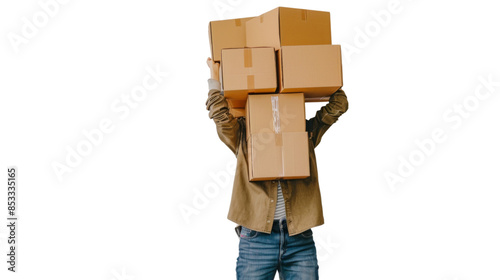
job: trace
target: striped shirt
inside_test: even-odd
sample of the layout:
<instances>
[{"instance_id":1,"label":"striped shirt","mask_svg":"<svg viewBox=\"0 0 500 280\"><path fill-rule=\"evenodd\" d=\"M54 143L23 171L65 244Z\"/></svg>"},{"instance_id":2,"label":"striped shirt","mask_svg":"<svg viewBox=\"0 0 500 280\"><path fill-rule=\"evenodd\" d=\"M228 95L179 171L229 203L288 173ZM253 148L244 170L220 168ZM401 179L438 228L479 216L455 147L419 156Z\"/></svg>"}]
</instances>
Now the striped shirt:
<instances>
[{"instance_id":1,"label":"striped shirt","mask_svg":"<svg viewBox=\"0 0 500 280\"><path fill-rule=\"evenodd\" d=\"M278 220L285 216L286 219L286 214L284 201L281 186L278 180L278 195L277 200L275 213L274 217L275 221L277 218Z\"/></svg>"}]
</instances>

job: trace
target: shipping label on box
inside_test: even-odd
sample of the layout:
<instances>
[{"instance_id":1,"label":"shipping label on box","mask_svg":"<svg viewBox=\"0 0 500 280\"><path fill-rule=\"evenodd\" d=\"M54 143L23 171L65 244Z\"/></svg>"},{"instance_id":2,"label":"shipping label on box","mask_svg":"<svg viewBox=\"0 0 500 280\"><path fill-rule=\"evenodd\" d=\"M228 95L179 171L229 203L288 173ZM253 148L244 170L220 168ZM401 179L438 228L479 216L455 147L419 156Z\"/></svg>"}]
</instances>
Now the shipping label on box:
<instances>
[{"instance_id":1,"label":"shipping label on box","mask_svg":"<svg viewBox=\"0 0 500 280\"><path fill-rule=\"evenodd\" d=\"M236 99L245 100L249 93L276 93L277 85L276 54L273 48L267 48L248 48L226 49L222 49L221 65L222 87L224 91L224 96L229 99Z\"/></svg>"},{"instance_id":2,"label":"shipping label on box","mask_svg":"<svg viewBox=\"0 0 500 280\"><path fill-rule=\"evenodd\" d=\"M248 18L243 18L226 20L212 21L209 24L209 40L212 58L214 61L219 62L221 59L221 50L224 48L241 48L246 47L246 30L245 23L254 17L250 17Z\"/></svg>"},{"instance_id":3,"label":"shipping label on box","mask_svg":"<svg viewBox=\"0 0 500 280\"><path fill-rule=\"evenodd\" d=\"M324 44L331 45L330 13L328 12L291 8L279 7L252 19L246 22L246 43L248 47L268 46L273 47L277 50L282 46L297 45L317 45Z\"/></svg>"},{"instance_id":4,"label":"shipping label on box","mask_svg":"<svg viewBox=\"0 0 500 280\"><path fill-rule=\"evenodd\" d=\"M342 78L342 73L341 50L340 45L313 45L309 46L285 46L278 50L280 86L279 92L283 93L292 92L303 92L306 98L328 97L342 87L343 83Z\"/></svg>"}]
</instances>

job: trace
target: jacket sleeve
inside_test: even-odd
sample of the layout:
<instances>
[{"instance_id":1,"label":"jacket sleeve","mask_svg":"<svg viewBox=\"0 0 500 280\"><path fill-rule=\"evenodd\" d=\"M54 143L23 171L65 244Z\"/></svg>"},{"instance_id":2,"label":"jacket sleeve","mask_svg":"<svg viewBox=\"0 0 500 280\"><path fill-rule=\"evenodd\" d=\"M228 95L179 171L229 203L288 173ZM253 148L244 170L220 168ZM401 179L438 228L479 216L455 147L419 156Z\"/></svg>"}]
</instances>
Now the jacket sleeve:
<instances>
[{"instance_id":1,"label":"jacket sleeve","mask_svg":"<svg viewBox=\"0 0 500 280\"><path fill-rule=\"evenodd\" d=\"M331 125L337 121L340 116L348 110L348 103L347 98L343 90L341 88L329 97L329 103L324 106L318 111L314 117L306 121L306 129L309 133L309 137L313 140L314 146L315 147L319 144L323 135L328 129Z\"/></svg>"},{"instance_id":2,"label":"jacket sleeve","mask_svg":"<svg viewBox=\"0 0 500 280\"><path fill-rule=\"evenodd\" d=\"M237 152L240 139L241 127L237 119L231 114L229 112L228 104L225 98L221 93L220 88L220 84L217 80L209 79L209 89L208 98L206 102L206 107L209 112L209 118L214 120L219 138L229 147L235 155Z\"/></svg>"}]
</instances>

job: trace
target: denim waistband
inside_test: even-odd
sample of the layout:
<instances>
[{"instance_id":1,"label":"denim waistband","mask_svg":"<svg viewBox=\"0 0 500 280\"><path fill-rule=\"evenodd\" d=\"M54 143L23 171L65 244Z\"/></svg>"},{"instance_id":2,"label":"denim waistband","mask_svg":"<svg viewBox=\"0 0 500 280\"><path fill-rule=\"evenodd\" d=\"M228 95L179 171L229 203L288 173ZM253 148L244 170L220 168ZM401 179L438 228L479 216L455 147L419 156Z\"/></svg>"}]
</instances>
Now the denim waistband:
<instances>
[{"instance_id":1,"label":"denim waistband","mask_svg":"<svg viewBox=\"0 0 500 280\"><path fill-rule=\"evenodd\" d=\"M280 232L280 223L283 227L283 230L287 231L287 227L286 218L282 217L284 218L279 219L275 219L273 222L272 231L276 232Z\"/></svg>"}]
</instances>

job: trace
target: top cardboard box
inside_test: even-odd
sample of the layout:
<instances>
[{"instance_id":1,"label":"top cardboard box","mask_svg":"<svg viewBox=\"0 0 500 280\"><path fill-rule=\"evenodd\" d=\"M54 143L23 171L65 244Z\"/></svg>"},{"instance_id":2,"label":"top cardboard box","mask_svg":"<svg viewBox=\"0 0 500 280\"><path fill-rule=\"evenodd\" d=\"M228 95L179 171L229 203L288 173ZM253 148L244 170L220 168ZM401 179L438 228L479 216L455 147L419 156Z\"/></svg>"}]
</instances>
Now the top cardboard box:
<instances>
[{"instance_id":1,"label":"top cardboard box","mask_svg":"<svg viewBox=\"0 0 500 280\"><path fill-rule=\"evenodd\" d=\"M212 21L209 24L209 36L211 51L212 59L218 63L221 59L221 50L224 48L242 48L246 46L246 38L245 31L246 33L245 23L254 17L250 17L248 18L232 19L228 20Z\"/></svg>"},{"instance_id":2,"label":"top cardboard box","mask_svg":"<svg viewBox=\"0 0 500 280\"><path fill-rule=\"evenodd\" d=\"M331 44L331 37L330 16L330 12L317 11L291 8L279 7L247 21L246 22L246 47L260 47L265 46L274 47L277 51L281 46L302 45L314 45Z\"/></svg>"}]
</instances>

